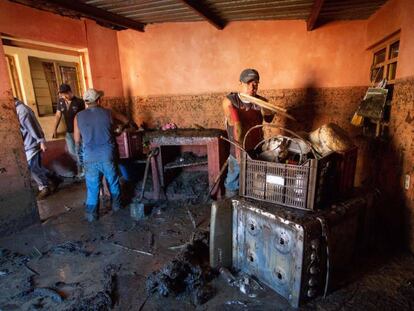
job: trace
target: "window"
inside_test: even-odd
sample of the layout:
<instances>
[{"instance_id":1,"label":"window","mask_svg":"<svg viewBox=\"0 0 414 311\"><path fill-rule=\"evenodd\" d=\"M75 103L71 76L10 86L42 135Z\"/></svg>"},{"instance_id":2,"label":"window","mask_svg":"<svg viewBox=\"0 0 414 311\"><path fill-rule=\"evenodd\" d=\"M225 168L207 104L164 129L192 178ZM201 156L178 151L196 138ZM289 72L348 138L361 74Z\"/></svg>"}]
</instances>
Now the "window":
<instances>
[{"instance_id":1,"label":"window","mask_svg":"<svg viewBox=\"0 0 414 311\"><path fill-rule=\"evenodd\" d=\"M373 51L373 60L371 68L371 78L370 76L371 83L377 83L386 78L388 84L394 84L395 82L400 42L398 37L394 37L378 45Z\"/></svg>"},{"instance_id":2,"label":"window","mask_svg":"<svg viewBox=\"0 0 414 311\"><path fill-rule=\"evenodd\" d=\"M372 110L377 110L379 115L375 117L369 116L365 118L363 130L364 134L368 136L385 138L388 137L388 128L391 115L391 107L396 76L400 42L399 36L401 31L394 32L373 46L368 49L373 52L372 67L371 65L370 80L373 86L378 86L378 83L385 79L387 83L380 87L386 89L378 89L372 88L371 92L382 94L386 94L384 98L372 99L370 103L366 101L366 107L368 107Z\"/></svg>"},{"instance_id":3,"label":"window","mask_svg":"<svg viewBox=\"0 0 414 311\"><path fill-rule=\"evenodd\" d=\"M78 64L74 63L29 57L29 62L31 75L36 101L37 108L39 116L45 116L55 114L58 101L58 86L62 83L70 84L73 94L79 97L82 92L79 76Z\"/></svg>"}]
</instances>

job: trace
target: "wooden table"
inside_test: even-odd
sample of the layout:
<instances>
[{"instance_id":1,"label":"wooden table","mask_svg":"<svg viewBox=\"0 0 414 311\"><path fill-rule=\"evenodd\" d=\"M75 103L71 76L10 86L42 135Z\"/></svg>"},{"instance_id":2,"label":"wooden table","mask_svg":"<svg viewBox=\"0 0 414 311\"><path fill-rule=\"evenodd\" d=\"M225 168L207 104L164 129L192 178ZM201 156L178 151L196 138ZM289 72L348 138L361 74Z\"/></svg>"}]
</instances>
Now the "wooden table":
<instances>
[{"instance_id":1,"label":"wooden table","mask_svg":"<svg viewBox=\"0 0 414 311\"><path fill-rule=\"evenodd\" d=\"M216 129L205 129L201 130L187 129L179 129L177 130L159 131L146 133L144 140L149 141L151 149L155 148L159 148L158 154L151 159L152 178L153 182L154 198L159 199L161 194L161 190L164 191L166 184L164 172L168 157L171 156L171 147L176 146L180 151L190 150L196 153L201 154L205 153L207 157L209 188L213 185L215 180L219 173L222 166L225 162L228 156L228 152L229 148L227 143L220 139L220 136L226 135L224 131ZM224 193L223 182L223 178L218 187L216 186L213 192L213 198L220 198Z\"/></svg>"}]
</instances>

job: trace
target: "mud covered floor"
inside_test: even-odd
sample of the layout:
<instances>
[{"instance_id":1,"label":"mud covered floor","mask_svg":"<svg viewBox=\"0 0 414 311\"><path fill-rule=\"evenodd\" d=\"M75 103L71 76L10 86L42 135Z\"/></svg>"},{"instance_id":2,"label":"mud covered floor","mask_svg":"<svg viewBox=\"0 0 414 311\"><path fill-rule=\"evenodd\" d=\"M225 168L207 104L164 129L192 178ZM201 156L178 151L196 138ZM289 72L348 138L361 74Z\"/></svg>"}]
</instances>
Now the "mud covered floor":
<instances>
[{"instance_id":1,"label":"mud covered floor","mask_svg":"<svg viewBox=\"0 0 414 311\"><path fill-rule=\"evenodd\" d=\"M84 219L83 202L85 194L83 182L64 186L58 193L44 201L39 206L44 223L27 228L19 233L0 239L0 310L196 310L291 310L287 302L269 289L259 290L257 298L250 298L235 287L230 287L221 277L212 277L212 281L207 280L212 297L200 306L188 295L162 297L157 294L147 294L147 277L157 271L164 269L182 250L193 235L195 222L200 229L208 229L210 204L193 204L195 200L164 203L156 202L150 217L134 222L126 209L112 216L104 210L98 222L89 225ZM369 257L365 256L351 266L351 282L344 285L325 299L320 298L302 307L303 310L414 310L414 258L411 254L400 253L393 256L377 253Z\"/></svg>"}]
</instances>

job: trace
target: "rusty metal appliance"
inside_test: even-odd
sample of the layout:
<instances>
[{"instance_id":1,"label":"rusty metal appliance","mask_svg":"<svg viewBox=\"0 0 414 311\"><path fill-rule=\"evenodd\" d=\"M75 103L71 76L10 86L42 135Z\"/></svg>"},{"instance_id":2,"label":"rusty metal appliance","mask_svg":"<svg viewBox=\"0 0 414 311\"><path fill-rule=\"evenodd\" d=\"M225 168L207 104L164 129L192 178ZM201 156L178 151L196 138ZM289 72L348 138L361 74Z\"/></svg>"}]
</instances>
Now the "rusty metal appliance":
<instances>
[{"instance_id":1,"label":"rusty metal appliance","mask_svg":"<svg viewBox=\"0 0 414 311\"><path fill-rule=\"evenodd\" d=\"M356 246L356 237L360 212L365 206L366 202L360 198L354 198L323 211L311 212L243 198L237 198L232 200L233 215L232 224L232 259L233 267L256 277L265 284L287 299L292 307L298 307L303 303L317 296L327 293L335 284L338 272L349 264ZM217 244L217 249L226 245L222 242ZM226 262L225 257L220 260Z\"/></svg>"}]
</instances>

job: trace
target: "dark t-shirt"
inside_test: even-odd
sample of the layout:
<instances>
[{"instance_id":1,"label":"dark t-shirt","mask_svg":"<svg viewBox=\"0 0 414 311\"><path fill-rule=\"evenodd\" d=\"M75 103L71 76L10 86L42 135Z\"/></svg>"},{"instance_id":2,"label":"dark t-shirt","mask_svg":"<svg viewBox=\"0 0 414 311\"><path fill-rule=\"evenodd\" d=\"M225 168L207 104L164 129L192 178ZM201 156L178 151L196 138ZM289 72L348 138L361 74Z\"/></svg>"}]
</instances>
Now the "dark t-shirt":
<instances>
[{"instance_id":1,"label":"dark t-shirt","mask_svg":"<svg viewBox=\"0 0 414 311\"><path fill-rule=\"evenodd\" d=\"M83 100L74 96L68 108L64 99L60 98L58 103L57 105L57 109L59 112L60 110L63 115L65 119L68 134L69 133L73 133L74 129L74 119L77 113L85 109L85 105Z\"/></svg>"}]
</instances>

